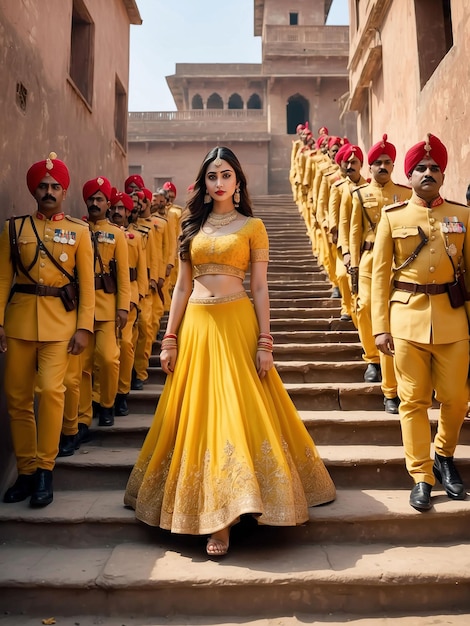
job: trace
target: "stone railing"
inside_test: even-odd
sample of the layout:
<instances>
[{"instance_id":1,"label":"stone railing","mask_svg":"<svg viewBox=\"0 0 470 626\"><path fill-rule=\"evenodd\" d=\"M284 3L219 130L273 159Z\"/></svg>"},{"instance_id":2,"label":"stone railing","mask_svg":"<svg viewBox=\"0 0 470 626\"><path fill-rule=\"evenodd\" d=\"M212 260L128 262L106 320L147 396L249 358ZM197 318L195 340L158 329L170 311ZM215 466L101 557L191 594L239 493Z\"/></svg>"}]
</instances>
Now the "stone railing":
<instances>
[{"instance_id":1,"label":"stone railing","mask_svg":"<svg viewBox=\"0 0 470 626\"><path fill-rule=\"evenodd\" d=\"M299 53L322 56L335 55L347 55L349 48L349 26L288 26L266 25L264 30L263 43L263 52L264 56L278 52L286 55Z\"/></svg>"},{"instance_id":2,"label":"stone railing","mask_svg":"<svg viewBox=\"0 0 470 626\"><path fill-rule=\"evenodd\" d=\"M129 123L136 122L161 122L184 121L208 121L216 119L230 121L247 120L258 120L265 117L265 111L258 109L200 109L196 110L172 111L129 112Z\"/></svg>"}]
</instances>

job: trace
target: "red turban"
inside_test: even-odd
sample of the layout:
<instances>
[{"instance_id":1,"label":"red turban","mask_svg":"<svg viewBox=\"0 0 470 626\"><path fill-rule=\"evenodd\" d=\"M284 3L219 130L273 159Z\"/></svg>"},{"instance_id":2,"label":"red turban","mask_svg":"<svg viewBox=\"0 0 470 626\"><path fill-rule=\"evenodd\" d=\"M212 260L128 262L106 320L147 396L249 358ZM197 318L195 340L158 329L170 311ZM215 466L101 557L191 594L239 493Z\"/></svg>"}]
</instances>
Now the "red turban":
<instances>
[{"instance_id":1,"label":"red turban","mask_svg":"<svg viewBox=\"0 0 470 626\"><path fill-rule=\"evenodd\" d=\"M318 134L321 135L328 135L328 128L323 126L318 129Z\"/></svg>"},{"instance_id":2,"label":"red turban","mask_svg":"<svg viewBox=\"0 0 470 626\"><path fill-rule=\"evenodd\" d=\"M142 190L143 193L145 197L148 201L151 201L152 199L152 192L148 189L144 187Z\"/></svg>"},{"instance_id":3,"label":"red turban","mask_svg":"<svg viewBox=\"0 0 470 626\"><path fill-rule=\"evenodd\" d=\"M427 136L427 141L422 141L416 144L409 149L405 156L404 166L406 176L409 176L416 166L423 158L428 157L432 158L439 166L443 173L446 169L448 158L447 150L443 143L435 136L429 133Z\"/></svg>"},{"instance_id":4,"label":"red turban","mask_svg":"<svg viewBox=\"0 0 470 626\"><path fill-rule=\"evenodd\" d=\"M32 165L29 169L26 176L27 185L30 192L33 196L39 184L44 177L49 176L62 186L64 190L68 189L70 182L70 177L68 169L64 162L58 159L56 153L51 152L48 158Z\"/></svg>"},{"instance_id":5,"label":"red turban","mask_svg":"<svg viewBox=\"0 0 470 626\"><path fill-rule=\"evenodd\" d=\"M387 134L384 134L382 140L378 142L372 146L368 153L368 164L371 165L379 157L383 154L389 156L393 163L395 162L396 154L396 149L394 145L387 141Z\"/></svg>"},{"instance_id":6,"label":"red turban","mask_svg":"<svg viewBox=\"0 0 470 626\"><path fill-rule=\"evenodd\" d=\"M305 129L305 128L304 124L298 124L296 127L296 133L299 133Z\"/></svg>"},{"instance_id":7,"label":"red turban","mask_svg":"<svg viewBox=\"0 0 470 626\"><path fill-rule=\"evenodd\" d=\"M317 149L321 148L321 147L324 143L328 141L328 136L324 134L322 135L320 135L316 141L315 146Z\"/></svg>"},{"instance_id":8,"label":"red turban","mask_svg":"<svg viewBox=\"0 0 470 626\"><path fill-rule=\"evenodd\" d=\"M127 193L131 193L129 192L133 189L128 186L132 183L135 183L139 189L143 189L145 185L143 180L141 176L137 174L130 176L126 179L124 185L126 194Z\"/></svg>"},{"instance_id":9,"label":"red turban","mask_svg":"<svg viewBox=\"0 0 470 626\"><path fill-rule=\"evenodd\" d=\"M93 195L98 192L102 192L106 199L110 201L112 187L110 181L104 177L99 176L86 182L83 186L82 194L85 202Z\"/></svg>"},{"instance_id":10,"label":"red turban","mask_svg":"<svg viewBox=\"0 0 470 626\"><path fill-rule=\"evenodd\" d=\"M177 191L175 186L172 182L168 181L163 184L163 189L168 191L172 191L175 195L176 196Z\"/></svg>"},{"instance_id":11,"label":"red turban","mask_svg":"<svg viewBox=\"0 0 470 626\"><path fill-rule=\"evenodd\" d=\"M362 151L359 146L348 143L343 146L342 153L342 161L349 161L352 157L356 156L360 161L362 165L364 159Z\"/></svg>"},{"instance_id":12,"label":"red turban","mask_svg":"<svg viewBox=\"0 0 470 626\"><path fill-rule=\"evenodd\" d=\"M328 148L330 149L335 145L341 146L342 144L342 138L338 136L331 136L328 141Z\"/></svg>"},{"instance_id":13,"label":"red turban","mask_svg":"<svg viewBox=\"0 0 470 626\"><path fill-rule=\"evenodd\" d=\"M335 156L335 160L336 164L340 166L343 159L343 155L345 151L347 143L339 149Z\"/></svg>"},{"instance_id":14,"label":"red turban","mask_svg":"<svg viewBox=\"0 0 470 626\"><path fill-rule=\"evenodd\" d=\"M128 194L119 191L114 187L111 192L111 196L110 201L112 206L116 205L116 204L121 201L127 211L132 211L134 207L132 198Z\"/></svg>"}]
</instances>

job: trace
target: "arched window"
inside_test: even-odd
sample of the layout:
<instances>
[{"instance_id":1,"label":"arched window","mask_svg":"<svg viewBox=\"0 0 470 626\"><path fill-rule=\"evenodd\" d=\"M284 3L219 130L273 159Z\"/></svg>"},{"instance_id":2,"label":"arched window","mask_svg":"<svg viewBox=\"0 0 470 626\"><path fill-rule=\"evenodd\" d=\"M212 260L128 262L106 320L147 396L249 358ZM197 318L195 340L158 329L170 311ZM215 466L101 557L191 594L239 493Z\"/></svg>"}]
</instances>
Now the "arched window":
<instances>
[{"instance_id":1,"label":"arched window","mask_svg":"<svg viewBox=\"0 0 470 626\"><path fill-rule=\"evenodd\" d=\"M247 104L247 108L250 109L262 109L262 104L260 96L258 94L254 93L255 94L252 94L248 100Z\"/></svg>"},{"instance_id":2,"label":"arched window","mask_svg":"<svg viewBox=\"0 0 470 626\"><path fill-rule=\"evenodd\" d=\"M223 101L220 95L216 93L214 93L208 98L207 103L207 108L210 109L222 109L224 108L223 103Z\"/></svg>"},{"instance_id":3,"label":"arched window","mask_svg":"<svg viewBox=\"0 0 470 626\"><path fill-rule=\"evenodd\" d=\"M243 100L239 94L235 93L229 97L228 104L228 108L231 109L243 109Z\"/></svg>"},{"instance_id":4,"label":"arched window","mask_svg":"<svg viewBox=\"0 0 470 626\"><path fill-rule=\"evenodd\" d=\"M286 108L287 134L296 134L296 128L298 124L304 124L309 118L309 101L300 94L296 94L290 97L289 97Z\"/></svg>"},{"instance_id":5,"label":"arched window","mask_svg":"<svg viewBox=\"0 0 470 626\"><path fill-rule=\"evenodd\" d=\"M203 109L203 102L202 98L199 94L195 94L192 99L192 109Z\"/></svg>"}]
</instances>

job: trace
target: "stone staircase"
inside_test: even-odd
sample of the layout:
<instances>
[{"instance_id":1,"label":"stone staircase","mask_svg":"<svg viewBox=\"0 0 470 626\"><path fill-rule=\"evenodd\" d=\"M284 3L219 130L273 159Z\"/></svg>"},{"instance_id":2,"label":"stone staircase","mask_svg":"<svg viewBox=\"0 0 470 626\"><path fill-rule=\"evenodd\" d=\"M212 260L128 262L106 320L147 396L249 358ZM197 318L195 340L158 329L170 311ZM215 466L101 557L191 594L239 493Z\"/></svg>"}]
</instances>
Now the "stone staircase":
<instances>
[{"instance_id":1,"label":"stone staircase","mask_svg":"<svg viewBox=\"0 0 470 626\"><path fill-rule=\"evenodd\" d=\"M311 509L309 524L295 528L258 527L249 517L233 530L229 556L216 562L205 557L205 538L178 536L140 524L122 503L124 487L152 418L164 381L157 356L152 357L148 382L142 392L130 392L131 415L117 419L114 428L94 428L94 440L68 458L58 459L54 474L55 502L43 510L33 510L25 503L0 506L0 626L23 626L31 616L63 616L59 624L201 624L243 623L284 626L302 623L404 624L463 624L470 609L470 501L451 502L440 487L433 491L434 508L423 516L407 505L411 483L404 466L398 417L384 413L380 386L363 383L364 366L357 334L351 323L339 321L339 301L331 298L331 286L315 263L299 212L288 196L256 197L256 212L267 224L271 246L269 275L276 365L338 488L337 500L332 504ZM456 457L464 479L470 485L470 423L465 423ZM430 409L432 428L436 421L436 409Z\"/></svg>"}]
</instances>

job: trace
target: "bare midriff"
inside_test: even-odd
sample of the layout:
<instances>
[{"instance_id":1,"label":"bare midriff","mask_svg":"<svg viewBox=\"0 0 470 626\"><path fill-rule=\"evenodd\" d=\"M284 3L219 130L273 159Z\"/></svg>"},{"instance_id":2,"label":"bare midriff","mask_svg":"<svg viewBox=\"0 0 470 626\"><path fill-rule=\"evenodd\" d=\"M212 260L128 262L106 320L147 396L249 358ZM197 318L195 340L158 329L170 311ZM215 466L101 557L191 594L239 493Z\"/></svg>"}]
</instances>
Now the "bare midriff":
<instances>
[{"instance_id":1,"label":"bare midriff","mask_svg":"<svg viewBox=\"0 0 470 626\"><path fill-rule=\"evenodd\" d=\"M210 275L205 275L194 279L194 284L192 296L196 298L206 298L215 297L213 298L223 297L244 291L243 282L239 277L220 274L212 274Z\"/></svg>"}]
</instances>

